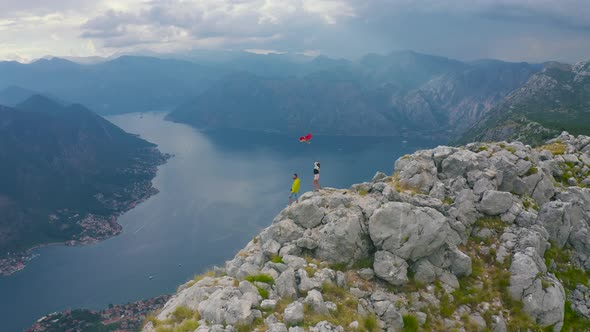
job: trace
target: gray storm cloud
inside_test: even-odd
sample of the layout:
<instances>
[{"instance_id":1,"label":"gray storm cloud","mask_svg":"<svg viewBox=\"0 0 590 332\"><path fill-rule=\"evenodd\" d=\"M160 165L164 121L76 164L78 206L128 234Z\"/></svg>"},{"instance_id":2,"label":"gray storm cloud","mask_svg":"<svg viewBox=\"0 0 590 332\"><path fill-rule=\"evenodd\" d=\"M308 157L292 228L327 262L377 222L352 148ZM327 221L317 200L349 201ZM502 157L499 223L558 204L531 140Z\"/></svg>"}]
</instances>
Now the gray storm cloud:
<instances>
[{"instance_id":1,"label":"gray storm cloud","mask_svg":"<svg viewBox=\"0 0 590 332\"><path fill-rule=\"evenodd\" d=\"M61 49L66 49L66 43L82 43L90 41L105 53L149 49L159 51L198 48L268 49L295 52L314 50L333 56L355 57L370 52L385 52L402 49L412 49L423 52L440 54L465 59L491 57L513 60L543 61L550 60L576 61L590 55L590 0L454 0L450 1L428 0L171 0L144 1L140 0L117 1L109 0L92 1L54 0L50 2L38 0L8 1L0 2L0 40L8 40L8 49L13 48L16 53L20 43L25 44L27 40L16 40L15 29L6 25L18 23L23 30L30 21L29 31L32 39L34 28L43 29L30 16L61 15L65 18L76 17L70 25L53 34L57 36L70 33L72 37L63 39ZM60 44L53 44L60 50Z\"/></svg>"}]
</instances>

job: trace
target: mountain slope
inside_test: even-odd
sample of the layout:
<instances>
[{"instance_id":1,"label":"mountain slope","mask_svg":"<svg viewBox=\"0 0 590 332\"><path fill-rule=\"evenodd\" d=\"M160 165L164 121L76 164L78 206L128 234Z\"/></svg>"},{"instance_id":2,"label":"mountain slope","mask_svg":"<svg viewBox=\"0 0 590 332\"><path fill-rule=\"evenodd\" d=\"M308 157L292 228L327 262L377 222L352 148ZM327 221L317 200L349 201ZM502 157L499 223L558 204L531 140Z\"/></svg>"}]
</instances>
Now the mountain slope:
<instances>
[{"instance_id":1,"label":"mountain slope","mask_svg":"<svg viewBox=\"0 0 590 332\"><path fill-rule=\"evenodd\" d=\"M550 63L540 72L530 78L526 84L512 93L473 128L465 134L461 142L475 140L492 141L496 140L513 139L521 140L527 143L538 144L561 131L566 130L576 134L586 134L590 132L590 61L582 61L573 66L556 63Z\"/></svg>"},{"instance_id":2,"label":"mountain slope","mask_svg":"<svg viewBox=\"0 0 590 332\"><path fill-rule=\"evenodd\" d=\"M84 65L58 58L42 59L30 64L22 64L15 62L0 62L0 88L14 85L49 94L58 98L86 105L100 114L109 114L155 110L171 108L201 92L211 81L219 77L224 71L211 69L188 61L156 59L158 58L124 56L116 59L100 63Z\"/></svg>"},{"instance_id":3,"label":"mountain slope","mask_svg":"<svg viewBox=\"0 0 590 332\"><path fill-rule=\"evenodd\" d=\"M369 55L357 63L338 63L300 77L266 77L248 74L238 74L227 76L218 83L211 86L199 96L179 107L169 114L169 119L203 128L217 128L221 127L255 129L266 129L296 133L311 131L327 134L350 135L395 135L417 133L443 136L447 138L462 132L478 120L509 93L524 83L538 69L535 65L487 61L465 63L441 57L430 56L411 52L398 52L387 56Z\"/></svg>"},{"instance_id":4,"label":"mountain slope","mask_svg":"<svg viewBox=\"0 0 590 332\"><path fill-rule=\"evenodd\" d=\"M188 328L197 331L448 331L589 331L590 325L590 211L590 137L562 134L541 147L532 148L519 142L474 143L461 147L441 146L401 157L396 162L393 177L378 172L372 181L355 185L347 190L327 188L303 194L299 203L288 207L227 263L180 286L177 292L155 316L148 319L144 328L146 332Z\"/></svg>"},{"instance_id":5,"label":"mountain slope","mask_svg":"<svg viewBox=\"0 0 590 332\"><path fill-rule=\"evenodd\" d=\"M32 96L36 94L36 93L27 89L22 88L15 86L10 86L0 90L0 105L8 106L13 107L24 101Z\"/></svg>"},{"instance_id":6,"label":"mountain slope","mask_svg":"<svg viewBox=\"0 0 590 332\"><path fill-rule=\"evenodd\" d=\"M156 150L154 145L127 133L80 105L63 106L42 96L35 95L14 108L0 107L0 254L4 255L8 251L23 250L42 243L73 240L85 242L115 234L121 230L113 217L126 210L132 205L154 193L151 182L157 167L163 160L163 156Z\"/></svg>"}]
</instances>

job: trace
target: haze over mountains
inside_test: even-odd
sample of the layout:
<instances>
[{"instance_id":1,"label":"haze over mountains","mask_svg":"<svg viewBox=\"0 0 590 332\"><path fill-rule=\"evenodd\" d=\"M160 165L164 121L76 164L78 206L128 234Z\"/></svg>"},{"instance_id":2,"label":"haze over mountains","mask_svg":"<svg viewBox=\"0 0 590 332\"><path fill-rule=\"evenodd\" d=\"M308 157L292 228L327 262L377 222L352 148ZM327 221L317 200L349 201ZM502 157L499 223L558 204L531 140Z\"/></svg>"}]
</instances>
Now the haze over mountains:
<instances>
[{"instance_id":1,"label":"haze over mountains","mask_svg":"<svg viewBox=\"0 0 590 332\"><path fill-rule=\"evenodd\" d=\"M146 57L126 56L95 64L80 64L57 58L40 60L30 64L0 62L0 89L11 86L35 91L61 99L81 103L100 114L111 114L155 110L173 110L168 119L203 128L234 128L282 131L297 133L309 131L326 134L351 135L376 135L427 134L446 139L456 138L472 125L510 93L521 86L533 75L542 69L542 65L488 60L465 62L407 51L382 55L370 54L357 61L319 57L315 58L287 55L226 54L219 60L196 56L192 61Z\"/></svg>"},{"instance_id":2,"label":"haze over mountains","mask_svg":"<svg viewBox=\"0 0 590 332\"><path fill-rule=\"evenodd\" d=\"M311 131L317 134L399 136L425 135L447 141L512 138L516 127L526 127L530 121L541 124L545 129L538 126L527 135L522 134L517 137L527 142L540 142L561 130L580 133L587 129L586 105L587 89L585 81L587 62L572 65L550 62L542 64L514 63L495 60L463 61L408 51L395 52L385 55L369 54L356 61L289 54L254 54L242 52L194 52L176 55L170 59L128 55L113 59L74 62L58 58L44 58L32 63L0 62L0 104L13 106L37 92L55 99L80 103L102 115L149 111L171 111L167 119L188 124L201 129L235 128L298 134ZM549 116L547 110L552 114L559 110L560 116ZM527 114L526 119L519 116L523 112ZM513 124L516 118L522 125Z\"/></svg>"},{"instance_id":3,"label":"haze over mountains","mask_svg":"<svg viewBox=\"0 0 590 332\"><path fill-rule=\"evenodd\" d=\"M357 62L338 62L327 59L315 59L324 64L324 68L299 77L283 77L271 78L250 74L239 74L228 76L213 85L200 95L176 109L169 115L169 119L190 124L201 128L222 127L283 131L297 133L308 130L319 133L345 135L397 135L407 133L429 133L445 137L461 132L477 120L505 96L528 80L541 66L524 63L509 63L497 61L481 61L468 63L410 52L400 52L385 56L369 55Z\"/></svg>"}]
</instances>

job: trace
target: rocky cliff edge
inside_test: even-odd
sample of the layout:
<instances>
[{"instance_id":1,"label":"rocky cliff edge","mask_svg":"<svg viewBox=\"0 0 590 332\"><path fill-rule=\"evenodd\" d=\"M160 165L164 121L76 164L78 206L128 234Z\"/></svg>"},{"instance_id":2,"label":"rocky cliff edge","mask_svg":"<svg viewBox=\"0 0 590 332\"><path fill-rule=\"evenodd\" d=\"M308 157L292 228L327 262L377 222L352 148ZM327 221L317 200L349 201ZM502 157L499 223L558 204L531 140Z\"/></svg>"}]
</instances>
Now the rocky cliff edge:
<instances>
[{"instance_id":1,"label":"rocky cliff edge","mask_svg":"<svg viewBox=\"0 0 590 332\"><path fill-rule=\"evenodd\" d=\"M369 182L353 185L349 190L329 189L303 195L299 203L285 209L257 236L227 264L181 286L161 311L147 321L143 331L270 331L275 332L322 331L463 331L590 330L590 291L587 287L590 267L590 190L584 187L590 186L590 137L563 134L536 149L518 142L474 143L461 147L441 146L401 157L396 161L393 176L379 173Z\"/></svg>"}]
</instances>

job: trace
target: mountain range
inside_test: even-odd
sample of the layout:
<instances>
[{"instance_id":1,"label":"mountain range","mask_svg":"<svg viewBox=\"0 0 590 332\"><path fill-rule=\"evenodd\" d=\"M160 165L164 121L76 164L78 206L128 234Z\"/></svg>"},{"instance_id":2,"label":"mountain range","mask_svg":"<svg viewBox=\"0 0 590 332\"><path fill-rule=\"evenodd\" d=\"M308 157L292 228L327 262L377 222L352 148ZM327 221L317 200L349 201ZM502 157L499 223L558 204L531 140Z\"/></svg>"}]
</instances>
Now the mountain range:
<instances>
[{"instance_id":1,"label":"mountain range","mask_svg":"<svg viewBox=\"0 0 590 332\"><path fill-rule=\"evenodd\" d=\"M575 134L588 134L590 130L590 61L585 61L572 65L553 63L547 64L542 71L534 75L521 87L514 91L485 116L472 128L464 136L459 142L466 142L470 141L519 140L533 144L538 144L562 131L566 130Z\"/></svg>"},{"instance_id":2,"label":"mountain range","mask_svg":"<svg viewBox=\"0 0 590 332\"><path fill-rule=\"evenodd\" d=\"M236 128L261 129L297 133L310 131L325 134L350 135L397 135L409 133L426 133L443 137L451 137L465 130L513 90L519 87L541 68L537 65L492 61L462 62L435 56L424 55L412 52L400 52L385 56L369 55L357 62L335 62L325 59L315 59L320 62L327 62L326 69L322 69L297 77L267 77L250 73L240 73L227 76L212 85L198 96L172 111L167 118L171 120L186 123L202 128Z\"/></svg>"},{"instance_id":3,"label":"mountain range","mask_svg":"<svg viewBox=\"0 0 590 332\"><path fill-rule=\"evenodd\" d=\"M56 58L45 58L32 63L0 62L0 103L13 106L30 94L41 93L55 100L68 100L83 104L101 114L171 110L167 119L204 129L235 128L300 134L310 132L333 135L402 136L422 135L458 143L474 139L491 140L519 138L525 142L538 143L562 130L581 134L588 129L585 110L587 103L587 62L572 65L551 62L540 64L516 63L494 60L462 61L403 50L385 55L369 54L358 60L334 59L323 56L313 58L288 54L273 54L263 55L237 52L207 53L187 53L172 59L128 55L117 58L82 63Z\"/></svg>"},{"instance_id":4,"label":"mountain range","mask_svg":"<svg viewBox=\"0 0 590 332\"><path fill-rule=\"evenodd\" d=\"M59 58L41 59L28 65L15 62L0 62L0 88L15 86L38 92L42 94L82 104L101 114L110 114L156 110L161 110L173 107L181 101L202 91L207 83L220 76L221 72L187 61L125 56L105 62L94 64L80 64Z\"/></svg>"},{"instance_id":5,"label":"mountain range","mask_svg":"<svg viewBox=\"0 0 590 332\"><path fill-rule=\"evenodd\" d=\"M154 193L151 180L155 174L156 166L164 160L164 156L157 151L154 145L124 131L79 104L65 106L48 98L38 95L34 95L14 107L0 106L0 189L0 256L7 252L27 249L40 243L69 241L86 242L115 234L120 230L113 217Z\"/></svg>"}]
</instances>

